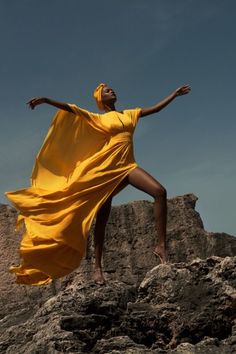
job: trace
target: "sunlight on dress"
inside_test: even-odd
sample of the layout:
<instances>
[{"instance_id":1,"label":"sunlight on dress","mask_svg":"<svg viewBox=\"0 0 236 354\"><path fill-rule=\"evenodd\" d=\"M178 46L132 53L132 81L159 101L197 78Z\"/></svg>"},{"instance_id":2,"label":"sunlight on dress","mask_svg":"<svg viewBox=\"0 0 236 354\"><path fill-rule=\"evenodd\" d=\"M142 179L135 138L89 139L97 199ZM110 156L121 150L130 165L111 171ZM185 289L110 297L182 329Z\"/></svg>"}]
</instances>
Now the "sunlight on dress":
<instances>
[{"instance_id":1,"label":"sunlight on dress","mask_svg":"<svg viewBox=\"0 0 236 354\"><path fill-rule=\"evenodd\" d=\"M133 144L133 133L141 112L141 108L119 111L113 111L103 114L92 113L71 103L72 113L60 110L56 113L40 151L37 155L31 178L31 187L11 192L5 194L19 212L17 227L24 225L24 232L20 246L21 265L10 267L9 271L16 274L16 282L21 284L34 285L43 285L48 284L53 280L64 276L75 270L80 264L86 250L87 237L93 221L99 209L120 183L132 170L138 166L134 159Z\"/></svg>"}]
</instances>

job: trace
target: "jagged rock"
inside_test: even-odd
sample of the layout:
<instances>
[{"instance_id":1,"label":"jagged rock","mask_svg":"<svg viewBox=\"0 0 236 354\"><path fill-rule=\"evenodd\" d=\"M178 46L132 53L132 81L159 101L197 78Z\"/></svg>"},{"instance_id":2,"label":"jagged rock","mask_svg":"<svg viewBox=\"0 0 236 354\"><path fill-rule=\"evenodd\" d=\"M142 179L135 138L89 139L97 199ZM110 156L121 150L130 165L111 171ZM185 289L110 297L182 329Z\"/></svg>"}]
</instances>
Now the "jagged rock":
<instances>
[{"instance_id":1,"label":"jagged rock","mask_svg":"<svg viewBox=\"0 0 236 354\"><path fill-rule=\"evenodd\" d=\"M11 264L19 264L20 257L19 254L19 243L21 238L22 232L15 232L15 226L17 214L16 210L6 205L0 205L0 270L1 268L0 277L0 331L12 325L16 325L26 320L32 316L43 303L55 293L53 286L54 284L50 286L38 288L21 285L15 283L15 278L8 270Z\"/></svg>"},{"instance_id":2,"label":"jagged rock","mask_svg":"<svg viewBox=\"0 0 236 354\"><path fill-rule=\"evenodd\" d=\"M70 285L42 305L33 316L17 326L12 326L1 333L0 353L12 354L73 353L94 353L98 354L113 353L164 353L173 354L218 353L223 354L236 352L236 323L235 319L236 309L236 257L212 257L205 260L198 259L189 263L180 263L164 265L158 265L148 272L138 288L119 281L110 281L106 286L99 286L91 282L81 285Z\"/></svg>"},{"instance_id":3,"label":"jagged rock","mask_svg":"<svg viewBox=\"0 0 236 354\"><path fill-rule=\"evenodd\" d=\"M19 263L18 251L21 233L14 230L17 213L13 208L0 204L0 249L1 255L0 294L0 353L15 354L23 354L97 353L130 354L134 353L179 354L227 354L236 351L235 294L235 262L236 248L236 239L232 236L222 233L211 233L204 230L200 215L194 210L197 199L192 193L168 200L168 235L169 265L157 265L157 260L152 252L156 242L156 234L153 211L153 203L148 201L138 201L112 208L106 231L106 238L103 263L108 284L102 287L95 285L91 280L91 265L93 258L93 247L92 238L94 227L93 223L89 238L87 259L83 260L80 268L66 277L57 280L47 286L35 287L16 284L14 276L8 272L9 265Z\"/></svg>"},{"instance_id":4,"label":"jagged rock","mask_svg":"<svg viewBox=\"0 0 236 354\"><path fill-rule=\"evenodd\" d=\"M119 352L123 352L127 350L132 350L137 352L137 350L141 351L145 351L146 347L143 345L138 345L134 342L127 336L118 336L107 339L102 339L98 341L93 349L93 352L96 353L102 354L111 352L112 353Z\"/></svg>"},{"instance_id":5,"label":"jagged rock","mask_svg":"<svg viewBox=\"0 0 236 354\"><path fill-rule=\"evenodd\" d=\"M157 237L153 209L153 202L145 201L136 201L126 204L118 206L113 206L106 230L106 238L104 248L104 260L103 260L105 275L108 280L120 280L128 284L140 284L147 271L157 265L159 261L152 252L157 241ZM235 237L222 233L212 233L204 230L202 221L199 214L195 209L197 197L192 194L176 197L168 200L167 237L169 262L173 263L190 261L198 257L203 259L214 255L223 257L236 255L236 241ZM91 279L93 254L93 239L94 223L89 237L88 248L88 257L82 263L80 267L72 276L56 281L56 288L60 289L69 282L87 281Z\"/></svg>"},{"instance_id":6,"label":"jagged rock","mask_svg":"<svg viewBox=\"0 0 236 354\"><path fill-rule=\"evenodd\" d=\"M223 340L231 336L236 313L236 258L227 257L224 259L217 257L212 257L205 260L195 260L190 263L182 263L163 265L153 268L146 276L140 285L137 300L134 304L128 304L129 317L127 315L127 323L123 323L130 338L136 342L144 344L150 347L157 342L158 346L163 345L163 348L175 346L182 342L188 342L194 344L201 342L205 336L218 339ZM146 331L142 329L144 323ZM139 330L132 331L134 328Z\"/></svg>"}]
</instances>

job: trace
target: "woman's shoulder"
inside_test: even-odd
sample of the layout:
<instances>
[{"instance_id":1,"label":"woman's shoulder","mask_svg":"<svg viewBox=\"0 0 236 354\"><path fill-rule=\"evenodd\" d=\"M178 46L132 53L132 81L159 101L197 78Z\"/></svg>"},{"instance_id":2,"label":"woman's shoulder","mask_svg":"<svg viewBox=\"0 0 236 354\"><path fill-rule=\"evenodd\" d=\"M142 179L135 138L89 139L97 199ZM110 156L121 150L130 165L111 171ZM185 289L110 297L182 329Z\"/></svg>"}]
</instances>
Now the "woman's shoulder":
<instances>
[{"instance_id":1,"label":"woman's shoulder","mask_svg":"<svg viewBox=\"0 0 236 354\"><path fill-rule=\"evenodd\" d=\"M81 107L75 104L68 103L69 106L74 114L88 117L96 117L101 115L98 113L93 112L87 109Z\"/></svg>"}]
</instances>

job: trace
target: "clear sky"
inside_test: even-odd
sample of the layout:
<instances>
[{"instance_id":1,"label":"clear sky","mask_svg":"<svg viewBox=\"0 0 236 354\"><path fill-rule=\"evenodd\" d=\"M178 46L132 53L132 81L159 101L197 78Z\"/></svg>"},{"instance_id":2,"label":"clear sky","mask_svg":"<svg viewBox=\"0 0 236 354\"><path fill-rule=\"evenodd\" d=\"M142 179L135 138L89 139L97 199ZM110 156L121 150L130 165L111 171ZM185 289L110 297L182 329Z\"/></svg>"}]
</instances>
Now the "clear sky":
<instances>
[{"instance_id":1,"label":"clear sky","mask_svg":"<svg viewBox=\"0 0 236 354\"><path fill-rule=\"evenodd\" d=\"M236 195L236 138L235 102L236 52L235 40L236 36L236 0L231 0L85 0L0 0L0 36L1 42L0 71L1 75L0 112L0 181L1 203L9 203L2 193L28 186L34 159L41 145L55 111L53 107L42 105L31 111L25 104L31 97L44 96L75 104L92 111L98 110L91 94L99 82L105 82L115 90L118 98L117 109L152 106L182 84L191 84L192 90L190 94L178 98L161 112L140 119L134 135L135 156L137 163L167 188L168 198L192 192L198 197L197 208L202 217L206 230L224 232L236 235L236 215L235 211ZM153 200L148 195L130 186L113 199L113 205L141 199Z\"/></svg>"}]
</instances>

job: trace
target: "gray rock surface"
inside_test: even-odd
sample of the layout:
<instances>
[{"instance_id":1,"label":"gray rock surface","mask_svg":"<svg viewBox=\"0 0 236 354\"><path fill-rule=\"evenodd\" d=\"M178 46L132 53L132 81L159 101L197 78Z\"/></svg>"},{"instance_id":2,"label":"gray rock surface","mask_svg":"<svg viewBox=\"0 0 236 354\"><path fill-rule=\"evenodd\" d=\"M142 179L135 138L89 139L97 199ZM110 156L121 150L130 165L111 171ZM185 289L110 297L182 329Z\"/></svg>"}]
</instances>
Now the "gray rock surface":
<instances>
[{"instance_id":1,"label":"gray rock surface","mask_svg":"<svg viewBox=\"0 0 236 354\"><path fill-rule=\"evenodd\" d=\"M14 354L59 353L122 353L216 354L236 352L236 324L235 320L236 298L235 286L236 282L236 239L232 236L222 233L205 232L200 216L195 210L197 198L191 194L168 199L168 241L169 261L168 265L157 265L158 261L152 252L156 242L156 235L153 211L153 203L148 201L137 201L127 204L113 207L106 230L106 239L103 262L107 284L103 286L95 285L91 279L91 265L93 261L93 244L92 239L94 223L89 237L87 258L83 260L81 267L66 277L57 280L47 286L36 287L16 284L13 275L8 272L9 265L19 263L19 255L18 251L21 234L14 231L16 216L16 210L5 205L0 205L0 249L1 255L0 294L0 353Z\"/></svg>"}]
</instances>

